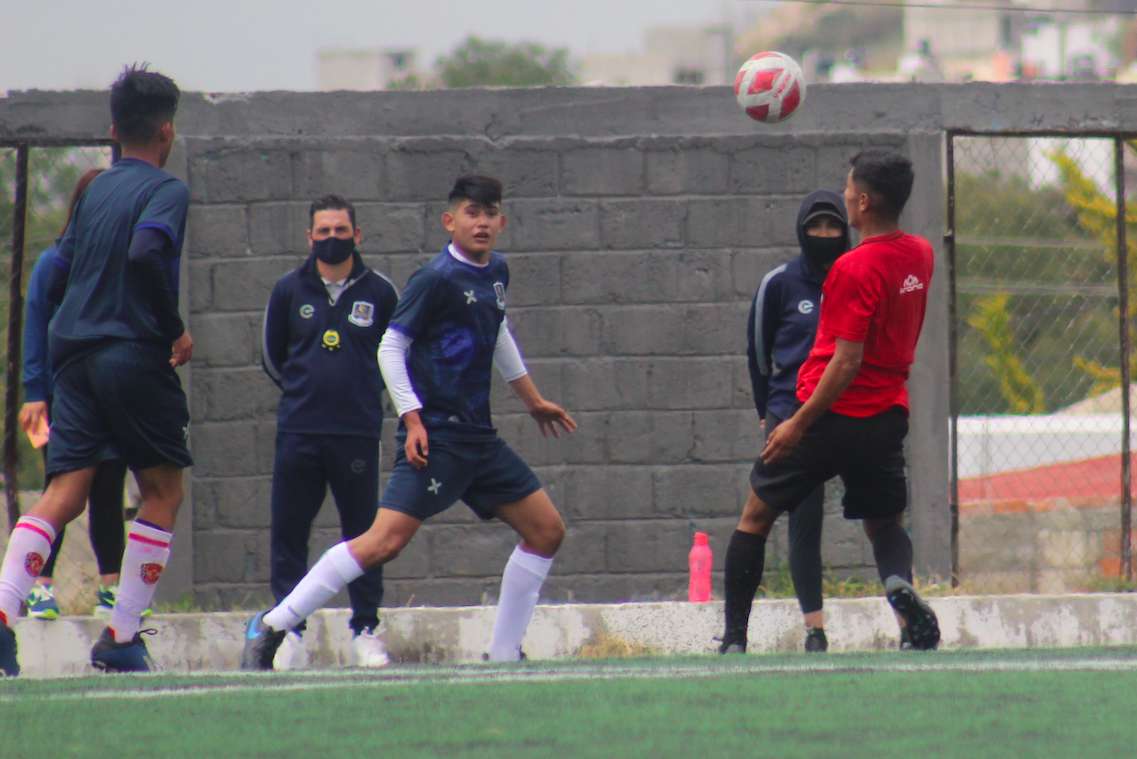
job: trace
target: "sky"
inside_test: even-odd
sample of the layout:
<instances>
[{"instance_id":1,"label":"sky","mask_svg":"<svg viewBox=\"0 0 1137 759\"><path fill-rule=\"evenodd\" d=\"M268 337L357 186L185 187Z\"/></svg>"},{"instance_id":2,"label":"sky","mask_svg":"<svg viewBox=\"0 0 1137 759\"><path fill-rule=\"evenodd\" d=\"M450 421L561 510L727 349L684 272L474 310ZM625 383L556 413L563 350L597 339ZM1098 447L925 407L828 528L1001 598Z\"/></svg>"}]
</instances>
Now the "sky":
<instances>
[{"instance_id":1,"label":"sky","mask_svg":"<svg viewBox=\"0 0 1137 759\"><path fill-rule=\"evenodd\" d=\"M719 23L731 17L738 21L770 7L772 3L741 0L458 0L188 0L178 4L156 0L2 0L0 11L0 91L31 89L102 89L109 85L125 62L144 61L174 78L185 91L311 90L316 88L316 55L323 48L417 47L421 66L427 67L469 35L514 41L523 39L568 48L574 57L601 52L634 52L640 48L644 29L654 25Z\"/></svg>"}]
</instances>

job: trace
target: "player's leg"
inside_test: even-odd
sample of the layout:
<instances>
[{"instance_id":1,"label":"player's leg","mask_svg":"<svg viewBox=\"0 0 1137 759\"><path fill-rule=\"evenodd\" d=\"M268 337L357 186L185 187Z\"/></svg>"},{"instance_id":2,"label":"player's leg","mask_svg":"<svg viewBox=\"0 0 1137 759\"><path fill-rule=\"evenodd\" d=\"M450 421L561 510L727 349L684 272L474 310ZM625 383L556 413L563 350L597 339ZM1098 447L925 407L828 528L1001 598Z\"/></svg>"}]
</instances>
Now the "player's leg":
<instances>
[{"instance_id":1,"label":"player's leg","mask_svg":"<svg viewBox=\"0 0 1137 759\"><path fill-rule=\"evenodd\" d=\"M822 652L827 650L828 644L824 629L821 547L824 495L824 487L819 487L809 494L796 509L790 512L788 529L789 543L789 562L791 575L806 629L805 650L809 652Z\"/></svg>"},{"instance_id":2,"label":"player's leg","mask_svg":"<svg viewBox=\"0 0 1137 759\"><path fill-rule=\"evenodd\" d=\"M326 474L321 454L320 436L282 432L277 432L270 500L271 521L270 532L270 584L274 599L278 603L292 591L308 570L308 548L312 524L320 509L326 493Z\"/></svg>"},{"instance_id":3,"label":"player's leg","mask_svg":"<svg viewBox=\"0 0 1137 759\"><path fill-rule=\"evenodd\" d=\"M724 584L725 595L724 610L724 631L720 648L720 653L744 653L747 645L749 619L754 598L763 577L766 541L779 513L758 496L752 486L749 492L738 523L728 545L725 561Z\"/></svg>"},{"instance_id":4,"label":"player's leg","mask_svg":"<svg viewBox=\"0 0 1137 759\"><path fill-rule=\"evenodd\" d=\"M97 468L88 501L88 530L90 542L95 556L99 574L99 585L94 613L109 615L114 607L125 544L123 496L127 468L124 462L117 460L102 462Z\"/></svg>"},{"instance_id":5,"label":"player's leg","mask_svg":"<svg viewBox=\"0 0 1137 759\"><path fill-rule=\"evenodd\" d=\"M340 518L341 534L345 540L350 540L364 533L373 522L378 509L379 487L380 445L378 440L351 436L327 436L324 443L325 464L331 488ZM379 609L383 596L383 564L377 564L347 585L352 614L349 623L353 633L352 644L353 660L358 667L384 667L390 662L379 627Z\"/></svg>"},{"instance_id":6,"label":"player's leg","mask_svg":"<svg viewBox=\"0 0 1137 759\"><path fill-rule=\"evenodd\" d=\"M50 553L39 576L25 600L28 614L32 618L51 619L58 618L60 611L54 595L54 585L53 581L55 564L63 542L66 527L60 527L52 544ZM47 446L41 449L46 472L47 454ZM45 476L44 489L50 482L50 476Z\"/></svg>"}]
</instances>

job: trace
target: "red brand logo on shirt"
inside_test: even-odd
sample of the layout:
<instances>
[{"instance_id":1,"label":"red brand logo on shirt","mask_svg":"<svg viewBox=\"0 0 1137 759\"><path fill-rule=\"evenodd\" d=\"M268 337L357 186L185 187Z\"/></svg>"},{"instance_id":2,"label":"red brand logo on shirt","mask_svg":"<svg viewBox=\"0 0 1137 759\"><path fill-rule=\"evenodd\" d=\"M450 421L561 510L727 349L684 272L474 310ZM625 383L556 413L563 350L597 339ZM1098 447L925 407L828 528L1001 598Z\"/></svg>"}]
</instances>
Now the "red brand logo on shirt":
<instances>
[{"instance_id":1,"label":"red brand logo on shirt","mask_svg":"<svg viewBox=\"0 0 1137 759\"><path fill-rule=\"evenodd\" d=\"M25 557L24 566L27 573L32 577L38 577L44 565L44 557L36 552L28 552Z\"/></svg>"},{"instance_id":2,"label":"red brand logo on shirt","mask_svg":"<svg viewBox=\"0 0 1137 759\"><path fill-rule=\"evenodd\" d=\"M900 289L900 293L901 295L924 289L924 284L914 275L908 275L905 279Z\"/></svg>"},{"instance_id":3,"label":"red brand logo on shirt","mask_svg":"<svg viewBox=\"0 0 1137 759\"><path fill-rule=\"evenodd\" d=\"M156 563L146 563L141 565L140 570L140 576L144 584L151 585L157 583L163 570L163 566Z\"/></svg>"}]
</instances>

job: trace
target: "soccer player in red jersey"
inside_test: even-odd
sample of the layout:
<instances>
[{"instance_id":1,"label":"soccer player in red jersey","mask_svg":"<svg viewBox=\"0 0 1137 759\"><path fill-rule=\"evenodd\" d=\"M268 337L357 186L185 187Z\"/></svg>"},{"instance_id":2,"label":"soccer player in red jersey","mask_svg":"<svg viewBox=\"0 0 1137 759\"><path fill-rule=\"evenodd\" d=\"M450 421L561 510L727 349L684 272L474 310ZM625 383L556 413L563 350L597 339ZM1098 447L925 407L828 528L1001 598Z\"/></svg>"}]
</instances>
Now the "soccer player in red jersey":
<instances>
[{"instance_id":1,"label":"soccer player in red jersey","mask_svg":"<svg viewBox=\"0 0 1137 759\"><path fill-rule=\"evenodd\" d=\"M935 258L929 241L899 229L899 218L915 180L909 159L891 151L868 150L853 157L844 193L849 224L860 232L862 243L836 261L824 282L819 324L814 345L798 373L797 396L802 405L771 433L751 473L751 490L727 551L725 621L721 653L745 652L751 604L762 577L766 539L780 512L791 510L820 484L838 475L845 485L844 517L862 520L889 601L902 625L901 646L927 650L937 648L940 638L937 616L912 587L912 543L901 522L908 501L903 445L908 429L908 396L906 384L922 325Z\"/></svg>"}]
</instances>

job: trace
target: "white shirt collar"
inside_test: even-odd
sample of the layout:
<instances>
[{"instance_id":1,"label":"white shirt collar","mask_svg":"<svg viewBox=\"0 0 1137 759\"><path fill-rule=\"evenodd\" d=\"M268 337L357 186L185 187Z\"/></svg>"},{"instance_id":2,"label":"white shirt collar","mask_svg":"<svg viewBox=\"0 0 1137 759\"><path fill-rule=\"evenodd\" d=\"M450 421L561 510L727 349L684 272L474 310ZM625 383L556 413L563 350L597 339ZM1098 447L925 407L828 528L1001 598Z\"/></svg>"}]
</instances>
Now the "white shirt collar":
<instances>
[{"instance_id":1,"label":"white shirt collar","mask_svg":"<svg viewBox=\"0 0 1137 759\"><path fill-rule=\"evenodd\" d=\"M489 264L489 260L485 263L480 264L466 257L463 252L458 249L452 242L448 246L448 250L452 257L461 262L478 268L486 268Z\"/></svg>"}]
</instances>

